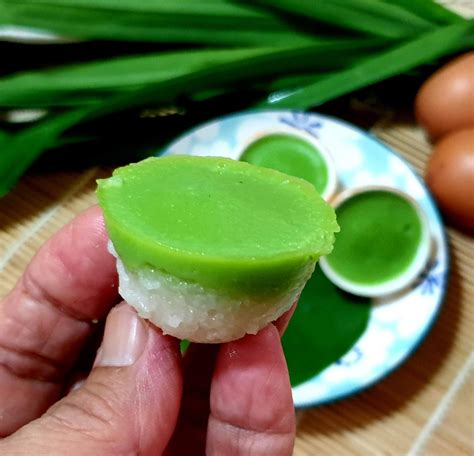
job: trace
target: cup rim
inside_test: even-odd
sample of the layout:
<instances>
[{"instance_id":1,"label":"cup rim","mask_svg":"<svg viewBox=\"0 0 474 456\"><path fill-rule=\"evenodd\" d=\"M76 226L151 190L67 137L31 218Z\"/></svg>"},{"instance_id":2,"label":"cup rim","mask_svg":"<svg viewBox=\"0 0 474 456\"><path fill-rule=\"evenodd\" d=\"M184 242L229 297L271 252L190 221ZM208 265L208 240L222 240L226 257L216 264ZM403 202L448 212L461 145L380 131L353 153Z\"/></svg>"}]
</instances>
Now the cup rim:
<instances>
[{"instance_id":1,"label":"cup rim","mask_svg":"<svg viewBox=\"0 0 474 456\"><path fill-rule=\"evenodd\" d=\"M246 150L253 144L264 137L280 133L295 136L307 141L319 152L326 165L328 173L326 186L320 194L322 198L328 201L333 197L336 191L338 183L337 175L334 161L330 152L321 140L306 132L298 130L283 124L276 126L264 126L259 132L255 134L248 140L244 142L240 148L238 155L239 160L242 158Z\"/></svg>"},{"instance_id":2,"label":"cup rim","mask_svg":"<svg viewBox=\"0 0 474 456\"><path fill-rule=\"evenodd\" d=\"M430 258L432 237L428 218L424 211L414 198L400 190L389 186L379 185L369 185L365 186L357 187L347 189L336 196L331 202L331 204L335 210L345 202L351 198L358 195L375 191L383 191L395 194L409 202L415 210L421 224L421 238L415 256L406 270L397 276L382 283L373 285L361 284L344 277L333 268L328 262L326 257L321 257L319 261L321 268L327 277L336 285L343 290L358 296L370 297L374 298L389 295L401 291L415 281L424 269Z\"/></svg>"}]
</instances>

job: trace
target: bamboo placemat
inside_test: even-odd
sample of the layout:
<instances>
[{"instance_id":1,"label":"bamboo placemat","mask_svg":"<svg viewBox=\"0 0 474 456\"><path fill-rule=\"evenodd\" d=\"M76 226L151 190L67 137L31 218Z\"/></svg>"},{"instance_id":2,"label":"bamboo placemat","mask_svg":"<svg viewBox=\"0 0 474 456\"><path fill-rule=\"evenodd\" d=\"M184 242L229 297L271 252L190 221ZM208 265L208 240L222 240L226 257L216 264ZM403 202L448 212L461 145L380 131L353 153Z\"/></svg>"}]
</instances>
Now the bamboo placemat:
<instances>
[{"instance_id":1,"label":"bamboo placemat","mask_svg":"<svg viewBox=\"0 0 474 456\"><path fill-rule=\"evenodd\" d=\"M452 268L446 300L439 318L426 340L413 356L393 374L367 391L337 403L308 410L298 414L298 431L295 452L296 456L333 455L474 455L474 366L473 343L474 321L474 239L449 227L452 262ZM82 172L57 173L26 176L10 195L0 200L0 298L12 287L35 252L45 240L85 208L95 203L95 179L109 174L109 170L96 167ZM420 130L410 125L385 124L374 128L373 132L383 141L399 152L422 174L430 149Z\"/></svg>"}]
</instances>

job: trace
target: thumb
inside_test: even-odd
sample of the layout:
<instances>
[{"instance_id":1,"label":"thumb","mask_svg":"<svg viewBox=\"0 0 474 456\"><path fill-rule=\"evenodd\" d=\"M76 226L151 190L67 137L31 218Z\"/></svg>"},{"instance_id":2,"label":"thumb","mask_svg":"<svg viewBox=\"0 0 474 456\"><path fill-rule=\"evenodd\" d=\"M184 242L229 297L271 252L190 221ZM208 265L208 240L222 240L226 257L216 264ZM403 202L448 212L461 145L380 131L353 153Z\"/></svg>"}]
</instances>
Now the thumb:
<instances>
[{"instance_id":1,"label":"thumb","mask_svg":"<svg viewBox=\"0 0 474 456\"><path fill-rule=\"evenodd\" d=\"M30 423L8 438L0 442L0 454L97 455L162 454L174 430L181 400L182 382L178 341L162 334L160 330L142 320L130 306L123 302L111 311L107 319L103 341L94 367L89 377L80 389L74 391L53 406L39 419Z\"/></svg>"}]
</instances>

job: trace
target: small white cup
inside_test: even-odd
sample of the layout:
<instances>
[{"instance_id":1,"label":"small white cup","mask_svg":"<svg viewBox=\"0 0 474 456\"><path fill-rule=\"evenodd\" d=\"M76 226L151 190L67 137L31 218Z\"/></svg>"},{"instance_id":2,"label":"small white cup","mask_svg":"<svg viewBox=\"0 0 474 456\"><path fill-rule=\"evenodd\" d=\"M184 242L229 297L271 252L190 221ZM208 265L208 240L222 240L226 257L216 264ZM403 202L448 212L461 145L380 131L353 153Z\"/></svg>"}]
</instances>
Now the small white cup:
<instances>
[{"instance_id":1,"label":"small white cup","mask_svg":"<svg viewBox=\"0 0 474 456\"><path fill-rule=\"evenodd\" d=\"M415 200L400 190L384 186L366 186L363 187L347 189L341 193L331 202L332 206L336 209L344 202L353 197L360 194L373 191L381 191L394 193L409 202L416 212L419 218L421 225L421 239L415 256L408 268L400 275L383 283L373 285L361 284L350 280L342 276L331 266L326 257L321 257L319 261L321 268L327 277L336 285L343 290L358 296L371 297L380 297L392 294L400 291L412 283L421 273L425 267L429 259L431 252L431 234L428 219L424 212Z\"/></svg>"},{"instance_id":2,"label":"small white cup","mask_svg":"<svg viewBox=\"0 0 474 456\"><path fill-rule=\"evenodd\" d=\"M331 155L327 148L315 137L304 131L293 128L284 124L278 126L264 127L256 134L243 143L238 156L240 159L248 148L254 143L264 137L275 134L283 134L296 137L304 140L310 144L319 152L325 163L327 168L327 181L325 189L321 192L321 196L327 201L329 201L336 191L338 183L335 165Z\"/></svg>"}]
</instances>

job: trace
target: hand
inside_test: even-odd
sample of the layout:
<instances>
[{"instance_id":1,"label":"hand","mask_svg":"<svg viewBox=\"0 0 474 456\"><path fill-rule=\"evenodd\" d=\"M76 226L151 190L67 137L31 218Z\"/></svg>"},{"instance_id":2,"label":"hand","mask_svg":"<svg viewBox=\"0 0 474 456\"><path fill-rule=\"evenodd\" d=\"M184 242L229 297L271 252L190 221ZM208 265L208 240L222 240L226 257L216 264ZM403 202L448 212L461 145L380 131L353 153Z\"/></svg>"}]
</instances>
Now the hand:
<instances>
[{"instance_id":1,"label":"hand","mask_svg":"<svg viewBox=\"0 0 474 456\"><path fill-rule=\"evenodd\" d=\"M289 313L254 336L218 346L192 344L182 359L178 341L138 317L134 310L124 302L113 308L118 301L115 261L107 251L107 236L100 210L95 206L83 213L46 243L33 260L13 291L0 304L0 438L0 454L5 455L176 455L268 455L283 456L292 454L295 430L294 413L288 374L279 336L289 317ZM103 339L88 378L68 392L71 373L78 367L88 341L108 313Z\"/></svg>"}]
</instances>

